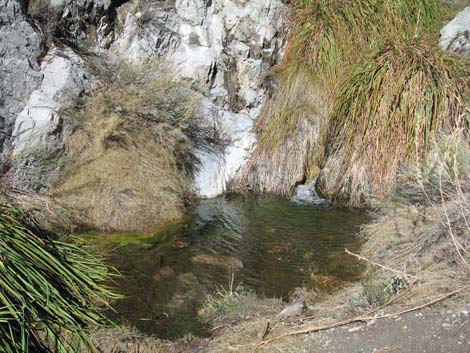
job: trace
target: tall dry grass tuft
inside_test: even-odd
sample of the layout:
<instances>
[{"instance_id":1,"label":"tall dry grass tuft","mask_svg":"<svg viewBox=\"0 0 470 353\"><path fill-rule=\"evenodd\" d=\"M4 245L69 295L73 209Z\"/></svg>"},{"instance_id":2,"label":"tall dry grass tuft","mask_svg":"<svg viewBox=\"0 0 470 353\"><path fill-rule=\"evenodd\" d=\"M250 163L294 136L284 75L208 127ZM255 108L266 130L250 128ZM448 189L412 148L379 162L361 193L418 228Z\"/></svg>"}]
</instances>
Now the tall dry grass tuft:
<instances>
[{"instance_id":1,"label":"tall dry grass tuft","mask_svg":"<svg viewBox=\"0 0 470 353\"><path fill-rule=\"evenodd\" d=\"M313 151L318 150L317 141L323 121L322 117L326 116L328 97L319 93L319 87L315 84L309 70L303 67L292 68L288 71L283 71L277 75L278 85L283 88L276 90L266 103L261 114L256 123L256 130L258 137L258 143L255 150L245 171L244 180L245 184L249 184L256 192L272 192L280 194L290 194L294 185L315 174L317 165Z\"/></svg>"},{"instance_id":2,"label":"tall dry grass tuft","mask_svg":"<svg viewBox=\"0 0 470 353\"><path fill-rule=\"evenodd\" d=\"M72 210L85 226L105 231L134 232L150 231L157 227L180 220L184 213L184 202L190 191L189 184L198 162L194 154L195 147L203 148L215 139L211 127L207 127L198 110L198 99L190 89L172 77L163 65L153 61L136 66L125 62L117 62L100 74L101 86L96 89L92 97L67 113L74 121L76 130L67 143L67 152L62 175L51 191L52 197L65 207Z\"/></svg>"},{"instance_id":3,"label":"tall dry grass tuft","mask_svg":"<svg viewBox=\"0 0 470 353\"><path fill-rule=\"evenodd\" d=\"M293 32L287 50L285 64L293 63L301 63L309 66L312 71L323 83L327 89L341 81L342 76L349 65L361 59L362 54L382 36L392 36L404 39L416 37L440 15L441 6L437 0L359 0L352 1L336 0L304 0L297 2L297 10L295 16Z\"/></svg>"},{"instance_id":4,"label":"tall dry grass tuft","mask_svg":"<svg viewBox=\"0 0 470 353\"><path fill-rule=\"evenodd\" d=\"M452 291L468 284L470 268L470 143L462 130L457 129L448 135L437 138L433 141L431 153L425 161L419 161L399 174L400 187L391 199L380 206L386 211L380 218L363 228L362 233L367 239L362 253L374 261L416 276L418 280L412 285L404 296L404 301L419 302L425 298ZM384 277L387 271L380 270L375 275Z\"/></svg>"},{"instance_id":5,"label":"tall dry grass tuft","mask_svg":"<svg viewBox=\"0 0 470 353\"><path fill-rule=\"evenodd\" d=\"M334 199L354 205L360 205L364 194L374 194L383 195L392 189L394 174L403 162L424 157L429 150L430 143L437 133L451 132L455 128L468 128L468 112L465 102L467 97L470 71L466 62L460 58L449 55L419 41L413 41L406 44L398 42L387 42L363 63L355 66L350 77L345 81L335 101L331 116L326 148L326 161L319 180L319 187L322 193Z\"/></svg>"}]
</instances>

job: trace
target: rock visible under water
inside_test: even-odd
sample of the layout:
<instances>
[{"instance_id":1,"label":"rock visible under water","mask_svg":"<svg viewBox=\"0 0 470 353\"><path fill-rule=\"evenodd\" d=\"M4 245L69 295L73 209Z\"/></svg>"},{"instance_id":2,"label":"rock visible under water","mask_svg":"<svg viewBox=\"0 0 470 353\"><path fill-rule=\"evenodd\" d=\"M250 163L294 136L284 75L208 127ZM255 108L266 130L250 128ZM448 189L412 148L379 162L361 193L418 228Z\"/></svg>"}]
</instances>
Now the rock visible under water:
<instances>
[{"instance_id":1,"label":"rock visible under water","mask_svg":"<svg viewBox=\"0 0 470 353\"><path fill-rule=\"evenodd\" d=\"M153 277L156 281L160 281L161 279L170 278L176 276L177 274L175 270L169 266L163 266L158 272L153 275Z\"/></svg>"},{"instance_id":2,"label":"rock visible under water","mask_svg":"<svg viewBox=\"0 0 470 353\"><path fill-rule=\"evenodd\" d=\"M230 256L224 256L202 255L198 255L194 257L193 256L192 261L197 263L222 267L229 268L240 269L244 268L243 262L239 258Z\"/></svg>"}]
</instances>

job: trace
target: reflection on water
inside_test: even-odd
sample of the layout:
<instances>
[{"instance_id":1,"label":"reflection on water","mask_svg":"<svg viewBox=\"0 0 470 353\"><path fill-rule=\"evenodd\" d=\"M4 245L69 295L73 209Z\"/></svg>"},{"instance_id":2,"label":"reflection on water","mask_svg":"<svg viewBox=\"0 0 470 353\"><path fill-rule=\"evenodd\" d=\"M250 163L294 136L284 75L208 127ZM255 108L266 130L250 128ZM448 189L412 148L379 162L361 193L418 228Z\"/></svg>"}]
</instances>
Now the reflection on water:
<instances>
[{"instance_id":1,"label":"reflection on water","mask_svg":"<svg viewBox=\"0 0 470 353\"><path fill-rule=\"evenodd\" d=\"M235 268L236 282L241 282L244 287L268 296L287 297L291 291L297 287L311 285L310 274L335 276L340 280L356 280L360 271L353 259L344 256L344 247L353 251L358 249L358 239L354 236L359 226L368 220L364 215L352 211L295 204L286 199L278 198L246 199L237 197L201 201L194 211L194 223L171 233L171 239L162 242L162 234L137 240L107 237L106 243L112 263L126 276L116 284L127 298L115 304L116 312L113 318L134 325L143 332L165 338L174 338L190 333L203 336L206 332L204 325L198 321L196 313L202 299L218 285L227 286L230 268Z\"/></svg>"}]
</instances>

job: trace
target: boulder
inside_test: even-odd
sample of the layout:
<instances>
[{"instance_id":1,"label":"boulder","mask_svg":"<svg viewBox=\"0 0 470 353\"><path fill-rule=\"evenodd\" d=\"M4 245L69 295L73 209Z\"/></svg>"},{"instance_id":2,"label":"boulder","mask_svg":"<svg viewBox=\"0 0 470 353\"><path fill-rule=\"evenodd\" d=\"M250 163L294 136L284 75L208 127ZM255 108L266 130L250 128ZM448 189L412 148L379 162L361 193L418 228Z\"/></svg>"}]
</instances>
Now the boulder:
<instances>
[{"instance_id":1,"label":"boulder","mask_svg":"<svg viewBox=\"0 0 470 353\"><path fill-rule=\"evenodd\" d=\"M13 162L13 173L12 184L13 188L25 191L38 191L49 186L53 181L59 169L59 159L62 153L65 140L71 133L70 123L61 114L61 109L71 104L75 97L91 92L91 76L85 68L83 60L70 49L62 49L52 48L43 60L41 68L42 81L40 86L32 92L25 106L15 119L14 130L11 138Z\"/></svg>"},{"instance_id":2,"label":"boulder","mask_svg":"<svg viewBox=\"0 0 470 353\"><path fill-rule=\"evenodd\" d=\"M457 14L455 18L451 21L441 30L439 44L443 50L452 52L459 53L466 56L470 55L470 7L466 7L466 8Z\"/></svg>"}]
</instances>

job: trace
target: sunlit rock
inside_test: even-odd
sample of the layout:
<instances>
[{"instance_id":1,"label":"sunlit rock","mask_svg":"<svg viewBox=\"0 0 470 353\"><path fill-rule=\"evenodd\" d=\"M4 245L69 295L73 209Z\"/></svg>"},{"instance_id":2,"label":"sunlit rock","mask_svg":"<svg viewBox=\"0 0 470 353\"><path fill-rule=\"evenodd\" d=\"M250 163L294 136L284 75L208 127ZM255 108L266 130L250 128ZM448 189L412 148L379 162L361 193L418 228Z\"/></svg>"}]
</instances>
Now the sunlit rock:
<instances>
[{"instance_id":1,"label":"sunlit rock","mask_svg":"<svg viewBox=\"0 0 470 353\"><path fill-rule=\"evenodd\" d=\"M61 110L69 104L78 96L87 92L91 91L90 75L85 71L83 60L70 49L61 50L54 47L42 61L41 71L43 78L40 87L33 91L25 107L18 115L15 121L14 130L12 135L13 163L14 168L12 186L17 189L24 190L38 190L49 185L58 170L58 164L57 160L62 152L64 141L71 131L69 125L60 114Z\"/></svg>"},{"instance_id":2,"label":"sunlit rock","mask_svg":"<svg viewBox=\"0 0 470 353\"><path fill-rule=\"evenodd\" d=\"M440 35L440 39L439 43L442 49L452 52L459 53L465 55L470 55L470 7L466 7L463 11L459 12L455 18L451 21L441 30Z\"/></svg>"},{"instance_id":3,"label":"sunlit rock","mask_svg":"<svg viewBox=\"0 0 470 353\"><path fill-rule=\"evenodd\" d=\"M206 115L214 127L214 135L223 135L227 137L228 144L222 152L217 148L212 151L204 150L197 153L201 161L201 165L195 179L196 189L201 197L213 197L221 194L240 177L241 171L256 144L256 136L253 130L254 122L258 116L265 99L265 92L261 85L264 73L282 58L287 31L288 7L279 0L230 1L226 0L211 1L205 0L177 0L174 8L156 9L151 7L143 12L128 13L123 31L112 47L113 51L126 56L132 61L139 62L151 58L159 58L169 63L176 75L190 83L192 87L207 98L203 103L203 110L211 113Z\"/></svg>"}]
</instances>

